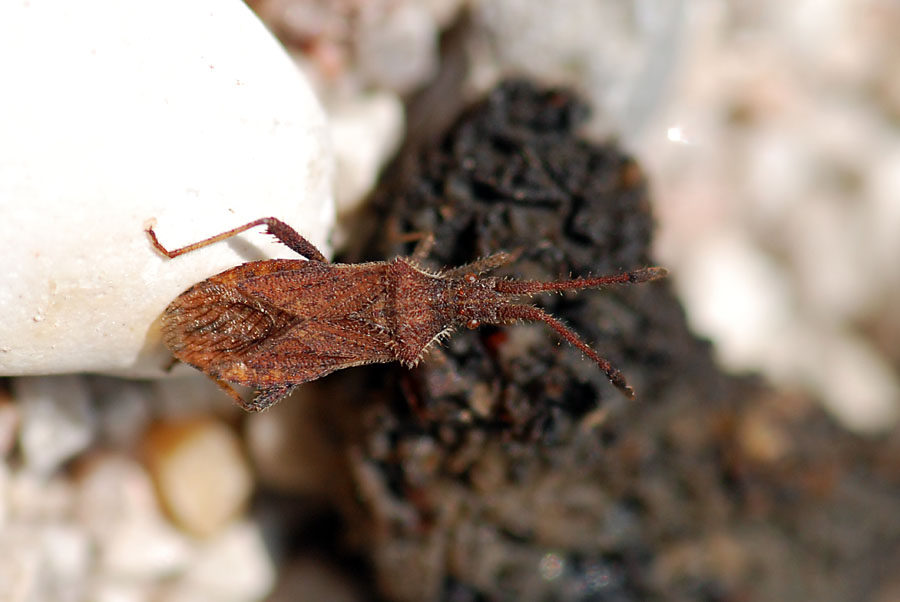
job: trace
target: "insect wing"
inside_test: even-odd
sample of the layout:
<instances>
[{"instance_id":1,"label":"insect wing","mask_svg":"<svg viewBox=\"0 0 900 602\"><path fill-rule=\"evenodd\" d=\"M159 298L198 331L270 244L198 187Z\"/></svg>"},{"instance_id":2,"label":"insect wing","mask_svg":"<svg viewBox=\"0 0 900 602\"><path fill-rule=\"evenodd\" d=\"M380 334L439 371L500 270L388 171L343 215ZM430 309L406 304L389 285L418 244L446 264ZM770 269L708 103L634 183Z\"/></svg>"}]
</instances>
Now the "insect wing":
<instances>
[{"instance_id":1,"label":"insect wing","mask_svg":"<svg viewBox=\"0 0 900 602\"><path fill-rule=\"evenodd\" d=\"M298 323L282 334L261 345L252 353L244 355L242 362L233 369L222 374L222 378L257 387L288 383L296 384L316 379L339 369L371 363L389 362L395 359L389 335L361 319L344 318L331 320L320 320L314 319Z\"/></svg>"},{"instance_id":2,"label":"insect wing","mask_svg":"<svg viewBox=\"0 0 900 602\"><path fill-rule=\"evenodd\" d=\"M287 327L293 320L291 314L278 310L270 310L231 287L211 281L206 281L193 287L175 299L165 311L162 318L162 332L164 341L178 359L195 366L205 366L222 360L251 348L271 335Z\"/></svg>"},{"instance_id":3,"label":"insect wing","mask_svg":"<svg viewBox=\"0 0 900 602\"><path fill-rule=\"evenodd\" d=\"M322 319L340 318L360 312L384 296L385 288L385 265L381 263L357 264L328 264L320 262L283 260L266 262L265 270L257 269L253 274L245 274L234 283L241 292L301 318Z\"/></svg>"}]
</instances>

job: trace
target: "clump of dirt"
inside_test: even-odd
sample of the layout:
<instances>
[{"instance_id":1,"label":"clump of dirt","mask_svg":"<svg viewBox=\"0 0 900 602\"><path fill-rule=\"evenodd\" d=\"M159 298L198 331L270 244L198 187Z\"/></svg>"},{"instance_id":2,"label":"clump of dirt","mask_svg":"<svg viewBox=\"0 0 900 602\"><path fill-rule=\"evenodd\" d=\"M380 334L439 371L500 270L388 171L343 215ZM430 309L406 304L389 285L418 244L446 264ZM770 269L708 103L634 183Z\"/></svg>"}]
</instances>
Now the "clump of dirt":
<instances>
[{"instance_id":1,"label":"clump of dirt","mask_svg":"<svg viewBox=\"0 0 900 602\"><path fill-rule=\"evenodd\" d=\"M892 459L900 444L859 441L831 424L806 398L776 393L751 379L726 376L712 362L709 345L689 333L680 305L666 282L659 282L572 294L539 296L534 301L569 325L622 370L638 395L629 403L608 382L602 371L542 325L515 325L460 332L415 370L379 367L369 372L369 389L386 402L356 406L358 430L348 452L357 501L344 503L348 531L370 561L381 596L393 600L684 600L862 599L895 586L890 568L900 561L900 465ZM382 259L411 251L398 234L429 231L435 234L434 267L456 266L500 250L522 252L505 274L537 279L610 273L654 264L649 249L653 226L646 181L638 165L614 144L595 145L578 137L577 129L588 113L584 104L565 90L540 90L525 82L508 82L466 112L437 143L403 158L372 199L374 231L366 257Z\"/></svg>"}]
</instances>

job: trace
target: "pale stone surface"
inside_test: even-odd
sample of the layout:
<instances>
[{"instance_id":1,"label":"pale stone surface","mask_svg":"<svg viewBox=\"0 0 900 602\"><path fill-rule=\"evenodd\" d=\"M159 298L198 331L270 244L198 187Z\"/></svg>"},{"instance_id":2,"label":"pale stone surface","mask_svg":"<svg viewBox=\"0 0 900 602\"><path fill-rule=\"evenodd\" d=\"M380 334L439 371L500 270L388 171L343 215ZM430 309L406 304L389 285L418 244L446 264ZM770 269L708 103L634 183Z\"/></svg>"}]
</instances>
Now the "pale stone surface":
<instances>
[{"instance_id":1,"label":"pale stone surface","mask_svg":"<svg viewBox=\"0 0 900 602\"><path fill-rule=\"evenodd\" d=\"M82 531L76 527L59 524L48 524L37 526L14 524L0 531L0 595L1 599L25 602L51 600L62 602L76 602L84 599L89 553L88 543Z\"/></svg>"},{"instance_id":2,"label":"pale stone surface","mask_svg":"<svg viewBox=\"0 0 900 602\"><path fill-rule=\"evenodd\" d=\"M338 211L343 213L355 210L373 187L382 167L400 146L404 125L404 107L399 97L389 92L377 92L329 108L329 118L338 176L335 183L335 194Z\"/></svg>"},{"instance_id":3,"label":"pale stone surface","mask_svg":"<svg viewBox=\"0 0 900 602\"><path fill-rule=\"evenodd\" d=\"M235 433L223 423L209 418L188 421L158 424L150 431L145 444L149 468L162 501L172 518L188 532L208 537L222 528L242 511L252 491L253 482L249 466L241 451L240 443Z\"/></svg>"},{"instance_id":4,"label":"pale stone surface","mask_svg":"<svg viewBox=\"0 0 900 602\"><path fill-rule=\"evenodd\" d=\"M153 484L143 466L125 455L106 453L83 458L69 476L44 478L25 468L11 471L6 464L0 464L0 600L32 600L136 602L155 600L216 600L236 602L259 600L274 586L275 569L262 540L258 525L245 521L235 521L208 539L199 540L175 528L161 513Z\"/></svg>"},{"instance_id":5,"label":"pale stone surface","mask_svg":"<svg viewBox=\"0 0 900 602\"><path fill-rule=\"evenodd\" d=\"M154 516L148 516L143 519L131 520L119 524L118 528L101 541L99 567L106 574L126 580L146 581L169 578L185 569L193 552L190 540L167 523Z\"/></svg>"},{"instance_id":6,"label":"pale stone surface","mask_svg":"<svg viewBox=\"0 0 900 602\"><path fill-rule=\"evenodd\" d=\"M189 537L175 529L162 515L151 479L142 466L133 460L120 455L110 454L90 459L79 472L72 514L78 524L84 527L91 536L97 550L99 571L122 581L146 581L167 578L185 569L193 552L193 544Z\"/></svg>"},{"instance_id":7,"label":"pale stone surface","mask_svg":"<svg viewBox=\"0 0 900 602\"><path fill-rule=\"evenodd\" d=\"M900 422L900 376L897 372L900 292L900 235L900 130L895 126L900 103L895 81L883 75L900 70L900 39L896 34L900 10L883 10L875 20L864 6L848 0L791 4L763 1L748 12L713 0L693 1L683 42L683 61L675 93L637 147L653 184L660 229L656 241L659 261L669 268L693 329L712 340L719 359L728 370L760 372L781 388L799 388L816 396L843 425L860 432L874 433L895 430Z\"/></svg>"},{"instance_id":8,"label":"pale stone surface","mask_svg":"<svg viewBox=\"0 0 900 602\"><path fill-rule=\"evenodd\" d=\"M13 381L14 394L21 412L21 425L19 433L19 441L26 469L42 476L50 475L64 462L86 448L93 439L96 426L96 416L89 397L89 393L82 378L74 375L29 377L18 378Z\"/></svg>"},{"instance_id":9,"label":"pale stone surface","mask_svg":"<svg viewBox=\"0 0 900 602\"><path fill-rule=\"evenodd\" d=\"M324 114L296 67L242 2L215 0L113 4L91 0L74 4L56 1L0 4L0 141L0 272L4 277L0 290L0 375L94 370L144 376L162 374L167 355L159 341L155 320L175 296L193 283L240 262L274 256L298 257L268 236L253 232L174 260L161 257L151 247L142 229L154 217L161 243L173 249L263 216L274 215L293 225L323 250L332 220L332 160Z\"/></svg>"},{"instance_id":10,"label":"pale stone surface","mask_svg":"<svg viewBox=\"0 0 900 602\"><path fill-rule=\"evenodd\" d=\"M544 84L569 86L583 94L594 109L588 128L595 135L621 137L626 143L637 139L665 97L677 63L684 20L685 0L610 0L602 3L592 0L567 0L562 3L537 3L530 0L480 0L472 4L472 19L484 32L484 42L473 47L471 83L481 91L492 87L498 79L512 75L528 77Z\"/></svg>"},{"instance_id":11,"label":"pale stone surface","mask_svg":"<svg viewBox=\"0 0 900 602\"><path fill-rule=\"evenodd\" d=\"M63 602L83 599L84 586L89 564L90 549L87 535L82 526L68 522L66 516L73 499L71 484L56 478L48 479L25 470L11 471L4 464L0 470L0 600L59 600Z\"/></svg>"},{"instance_id":12,"label":"pale stone surface","mask_svg":"<svg viewBox=\"0 0 900 602\"><path fill-rule=\"evenodd\" d=\"M212 538L200 544L190 564L174 586L162 599L166 602L186 602L214 600L222 602L247 602L263 599L275 584L275 569L267 552L257 525L247 522L236 522Z\"/></svg>"},{"instance_id":13,"label":"pale stone surface","mask_svg":"<svg viewBox=\"0 0 900 602\"><path fill-rule=\"evenodd\" d=\"M91 388L98 417L98 428L97 439L106 447L112 446L126 450L137 442L150 421L153 413L158 412L149 386L145 383L109 377L91 377Z\"/></svg>"},{"instance_id":14,"label":"pale stone surface","mask_svg":"<svg viewBox=\"0 0 900 602\"><path fill-rule=\"evenodd\" d=\"M434 73L438 63L438 28L432 9L423 2L387 2L360 11L360 20L364 25L359 28L356 43L356 64L364 78L378 86L404 93L408 93Z\"/></svg>"}]
</instances>

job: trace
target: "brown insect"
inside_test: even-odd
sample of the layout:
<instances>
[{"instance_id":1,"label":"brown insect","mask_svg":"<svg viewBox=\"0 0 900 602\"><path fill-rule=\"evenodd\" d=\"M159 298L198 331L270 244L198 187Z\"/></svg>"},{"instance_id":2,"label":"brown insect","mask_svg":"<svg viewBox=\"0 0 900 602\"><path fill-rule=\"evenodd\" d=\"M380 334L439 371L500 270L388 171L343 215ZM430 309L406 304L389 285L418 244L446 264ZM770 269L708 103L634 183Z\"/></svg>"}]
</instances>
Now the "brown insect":
<instances>
[{"instance_id":1,"label":"brown insect","mask_svg":"<svg viewBox=\"0 0 900 602\"><path fill-rule=\"evenodd\" d=\"M630 398L634 396L623 375L562 323L535 306L514 303L515 298L550 291L565 291L655 280L667 274L664 268L650 267L610 276L550 282L507 279L480 275L513 261L512 255L501 252L460 267L431 274L419 265L431 248L433 237L424 237L411 257L398 257L391 261L354 264L331 264L316 247L282 221L269 216L171 252L159 243L151 226L146 230L155 248L170 259L225 239L258 225L307 260L269 260L244 263L192 286L169 304L162 317L163 340L176 358L204 372L248 411L260 411L279 401L302 383L311 381L343 368L367 364L397 361L412 368L430 346L462 325L473 329L483 324L507 324L519 321L542 321L597 363L616 387ZM227 383L237 383L259 390L251 402L246 401Z\"/></svg>"}]
</instances>

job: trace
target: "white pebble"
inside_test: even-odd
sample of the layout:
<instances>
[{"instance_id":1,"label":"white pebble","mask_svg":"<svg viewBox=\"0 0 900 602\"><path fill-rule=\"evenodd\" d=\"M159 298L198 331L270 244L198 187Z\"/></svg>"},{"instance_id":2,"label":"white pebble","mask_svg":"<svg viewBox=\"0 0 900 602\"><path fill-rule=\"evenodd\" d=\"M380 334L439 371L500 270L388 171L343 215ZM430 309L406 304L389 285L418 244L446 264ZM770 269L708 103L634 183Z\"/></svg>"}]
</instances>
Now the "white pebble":
<instances>
[{"instance_id":1,"label":"white pebble","mask_svg":"<svg viewBox=\"0 0 900 602\"><path fill-rule=\"evenodd\" d=\"M160 256L151 246L143 228L154 218L161 244L174 249L270 214L287 221L327 252L326 237L333 220L332 163L325 118L304 77L244 3L234 0L201 0L186 4L171 0L117 4L96 0L0 3L0 188L0 267L0 304L6 312L0 323L0 375L88 371L149 376L161 376L168 360L155 321L173 298L193 283L249 259L298 256L259 231L171 260Z\"/></svg>"},{"instance_id":2,"label":"white pebble","mask_svg":"<svg viewBox=\"0 0 900 602\"><path fill-rule=\"evenodd\" d=\"M22 377L13 380L14 397L18 402L22 417L19 439L26 469L44 476L51 474L64 462L85 449L91 442L95 433L96 418L84 380L79 376L62 376Z\"/></svg>"},{"instance_id":3,"label":"white pebble","mask_svg":"<svg viewBox=\"0 0 900 602\"><path fill-rule=\"evenodd\" d=\"M124 455L96 455L84 462L77 475L76 485L75 514L80 523L85 525L94 537L101 541L109 537L129 522L142 523L161 518L161 513L153 483L143 466L136 461Z\"/></svg>"},{"instance_id":4,"label":"white pebble","mask_svg":"<svg viewBox=\"0 0 900 602\"><path fill-rule=\"evenodd\" d=\"M98 554L98 574L124 582L137 581L141 582L170 577L186 567L193 552L194 545L190 538L177 530L162 515L152 481L141 465L128 457L110 454L90 458L78 473L75 512L78 521L90 533Z\"/></svg>"},{"instance_id":5,"label":"white pebble","mask_svg":"<svg viewBox=\"0 0 900 602\"><path fill-rule=\"evenodd\" d=\"M83 532L77 527L54 522L49 524L36 525L19 523L8 526L0 531L0 599L26 602L49 600L60 602L76 602L83 600L90 557L89 541Z\"/></svg>"},{"instance_id":6,"label":"white pebble","mask_svg":"<svg viewBox=\"0 0 900 602\"><path fill-rule=\"evenodd\" d=\"M187 602L213 600L220 602L249 602L262 599L274 586L276 574L274 566L262 539L258 526L247 522L233 523L229 528L200 546L191 564L169 594L163 598L165 602Z\"/></svg>"},{"instance_id":7,"label":"white pebble","mask_svg":"<svg viewBox=\"0 0 900 602\"><path fill-rule=\"evenodd\" d=\"M438 62L438 37L437 24L425 5L413 2L371 4L368 10L361 10L360 20L365 24L359 30L355 42L358 67L362 74L376 85L402 93L409 92L430 77L436 69Z\"/></svg>"},{"instance_id":8,"label":"white pebble","mask_svg":"<svg viewBox=\"0 0 900 602\"><path fill-rule=\"evenodd\" d=\"M101 541L99 567L103 573L122 579L148 581L171 577L186 568L193 554L193 545L190 539L163 520L149 517L143 520L136 520L120 523L118 528Z\"/></svg>"},{"instance_id":9,"label":"white pebble","mask_svg":"<svg viewBox=\"0 0 900 602\"><path fill-rule=\"evenodd\" d=\"M337 174L335 194L339 212L344 213L354 210L373 187L382 167L398 148L403 133L404 119L404 110L400 99L394 94L383 92L359 98L331 108L330 119L332 138L337 161Z\"/></svg>"},{"instance_id":10,"label":"white pebble","mask_svg":"<svg viewBox=\"0 0 900 602\"><path fill-rule=\"evenodd\" d=\"M210 536L224 527L244 509L253 488L253 478L236 434L223 423L208 418L177 423L160 424L153 428L146 441L149 468L164 506L175 521L188 532L203 536Z\"/></svg>"}]
</instances>

